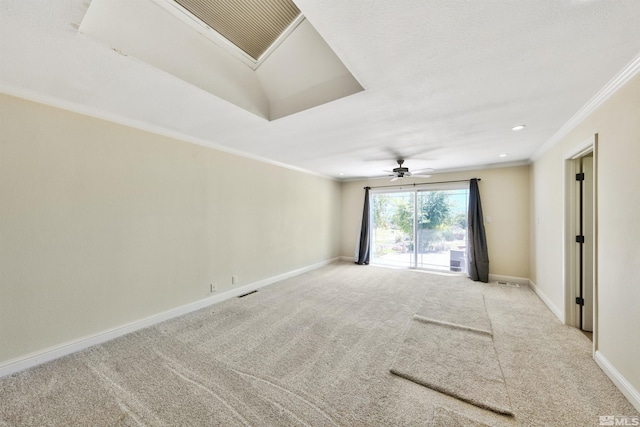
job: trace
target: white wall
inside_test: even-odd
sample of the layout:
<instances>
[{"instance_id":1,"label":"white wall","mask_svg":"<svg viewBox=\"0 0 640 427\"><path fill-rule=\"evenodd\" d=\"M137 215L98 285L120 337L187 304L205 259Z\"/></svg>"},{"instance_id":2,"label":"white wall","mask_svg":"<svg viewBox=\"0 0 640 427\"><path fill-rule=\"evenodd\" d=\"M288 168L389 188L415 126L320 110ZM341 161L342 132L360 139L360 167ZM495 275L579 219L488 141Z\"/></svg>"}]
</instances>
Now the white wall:
<instances>
[{"instance_id":1,"label":"white wall","mask_svg":"<svg viewBox=\"0 0 640 427\"><path fill-rule=\"evenodd\" d=\"M638 213L640 209L640 194L637 190L638 182L637 167L640 156L640 74L622 88L557 144L534 163L531 170L531 278L552 303L561 309L564 305L563 282L563 205L564 155L598 133L597 174L597 192L598 252L597 271L598 291L597 350L636 391L640 390L640 335L638 331L640 324L640 225Z\"/></svg>"},{"instance_id":2,"label":"white wall","mask_svg":"<svg viewBox=\"0 0 640 427\"><path fill-rule=\"evenodd\" d=\"M474 178L481 178L479 185L485 223L490 262L490 274L524 278L529 278L529 166L489 169L452 173L435 174L431 179L407 179L404 183L421 182L433 182ZM341 247L342 256L353 257L360 230L364 197L364 186L374 187L393 184L386 178L382 179L347 182L343 184L342 203L343 208L342 215L343 229ZM491 217L491 223L486 220Z\"/></svg>"},{"instance_id":3,"label":"white wall","mask_svg":"<svg viewBox=\"0 0 640 427\"><path fill-rule=\"evenodd\" d=\"M216 281L219 293L232 288L231 275L238 275L238 287L339 256L341 189L337 182L263 163L5 95L0 97L0 363L118 326L210 296L209 284Z\"/></svg>"}]
</instances>

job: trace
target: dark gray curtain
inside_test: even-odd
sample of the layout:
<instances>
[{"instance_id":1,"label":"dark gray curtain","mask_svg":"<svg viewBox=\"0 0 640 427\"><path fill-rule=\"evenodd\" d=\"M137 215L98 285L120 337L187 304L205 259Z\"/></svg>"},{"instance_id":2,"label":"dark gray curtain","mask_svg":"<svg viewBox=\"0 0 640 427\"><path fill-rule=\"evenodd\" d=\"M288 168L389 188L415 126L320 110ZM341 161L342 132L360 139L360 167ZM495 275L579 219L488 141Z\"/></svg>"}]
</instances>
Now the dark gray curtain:
<instances>
[{"instance_id":1,"label":"dark gray curtain","mask_svg":"<svg viewBox=\"0 0 640 427\"><path fill-rule=\"evenodd\" d=\"M477 281L488 282L489 268L489 260L483 218L480 195L477 180L475 178L470 180L468 215L468 275L472 280Z\"/></svg>"},{"instance_id":2,"label":"dark gray curtain","mask_svg":"<svg viewBox=\"0 0 640 427\"><path fill-rule=\"evenodd\" d=\"M370 256L370 224L369 220L370 216L369 209L369 193L370 187L365 187L365 196L362 220L359 244L357 248L356 259L356 263L360 265L365 265L369 264Z\"/></svg>"}]
</instances>

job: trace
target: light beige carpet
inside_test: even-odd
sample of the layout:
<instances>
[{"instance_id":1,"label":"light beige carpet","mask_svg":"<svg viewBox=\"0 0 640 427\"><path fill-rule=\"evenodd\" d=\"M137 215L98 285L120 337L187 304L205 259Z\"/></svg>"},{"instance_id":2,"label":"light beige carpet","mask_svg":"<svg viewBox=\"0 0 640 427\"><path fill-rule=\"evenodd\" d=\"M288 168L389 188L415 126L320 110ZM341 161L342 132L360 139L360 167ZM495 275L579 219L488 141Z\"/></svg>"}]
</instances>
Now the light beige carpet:
<instances>
[{"instance_id":1,"label":"light beige carpet","mask_svg":"<svg viewBox=\"0 0 640 427\"><path fill-rule=\"evenodd\" d=\"M442 407L437 407L434 412L433 420L430 427L489 427L488 425L478 421L473 420L466 416Z\"/></svg>"},{"instance_id":2,"label":"light beige carpet","mask_svg":"<svg viewBox=\"0 0 640 427\"><path fill-rule=\"evenodd\" d=\"M492 333L491 323L487 313L482 288L477 286L469 286L469 283L455 281L451 281L451 285L447 287L434 287L428 290L416 314L423 318L465 327L476 330Z\"/></svg>"},{"instance_id":3,"label":"light beige carpet","mask_svg":"<svg viewBox=\"0 0 640 427\"><path fill-rule=\"evenodd\" d=\"M418 311L394 360L390 370L393 374L480 407L500 414L509 415L513 414L500 364L493 343L491 323L486 310L484 298L480 287L465 285L454 285L448 288L434 287L428 291Z\"/></svg>"},{"instance_id":4,"label":"light beige carpet","mask_svg":"<svg viewBox=\"0 0 640 427\"><path fill-rule=\"evenodd\" d=\"M578 331L562 325L527 287L505 289L460 278L342 263L323 268L267 287L245 298L233 299L43 365L0 379L0 426L288 426L427 426L433 423L439 407L488 426L598 426L599 415L639 415L591 359L590 341ZM466 286L483 292L494 335L494 342L503 370L515 417L499 415L390 374L389 367L428 291Z\"/></svg>"},{"instance_id":5,"label":"light beige carpet","mask_svg":"<svg viewBox=\"0 0 640 427\"><path fill-rule=\"evenodd\" d=\"M513 415L503 376L490 334L452 326L428 322L418 322L414 320L403 343L399 349L391 368L391 373L472 404L501 414Z\"/></svg>"}]
</instances>

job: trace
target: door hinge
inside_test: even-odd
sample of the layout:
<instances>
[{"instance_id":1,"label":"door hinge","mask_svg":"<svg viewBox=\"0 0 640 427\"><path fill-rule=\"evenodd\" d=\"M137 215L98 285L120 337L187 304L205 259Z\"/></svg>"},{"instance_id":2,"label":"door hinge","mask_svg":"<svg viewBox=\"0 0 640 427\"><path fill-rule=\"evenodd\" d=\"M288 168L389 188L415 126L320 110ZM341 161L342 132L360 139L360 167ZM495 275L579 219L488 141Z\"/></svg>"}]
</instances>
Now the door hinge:
<instances>
[{"instance_id":1,"label":"door hinge","mask_svg":"<svg viewBox=\"0 0 640 427\"><path fill-rule=\"evenodd\" d=\"M584 298L578 297L576 297L576 304L583 306L584 306Z\"/></svg>"},{"instance_id":2,"label":"door hinge","mask_svg":"<svg viewBox=\"0 0 640 427\"><path fill-rule=\"evenodd\" d=\"M579 243L585 243L585 239L583 235L578 235L580 236L576 236L576 242Z\"/></svg>"},{"instance_id":3,"label":"door hinge","mask_svg":"<svg viewBox=\"0 0 640 427\"><path fill-rule=\"evenodd\" d=\"M579 173L577 174L576 175L576 181L584 181L585 179L585 174L583 173Z\"/></svg>"}]
</instances>

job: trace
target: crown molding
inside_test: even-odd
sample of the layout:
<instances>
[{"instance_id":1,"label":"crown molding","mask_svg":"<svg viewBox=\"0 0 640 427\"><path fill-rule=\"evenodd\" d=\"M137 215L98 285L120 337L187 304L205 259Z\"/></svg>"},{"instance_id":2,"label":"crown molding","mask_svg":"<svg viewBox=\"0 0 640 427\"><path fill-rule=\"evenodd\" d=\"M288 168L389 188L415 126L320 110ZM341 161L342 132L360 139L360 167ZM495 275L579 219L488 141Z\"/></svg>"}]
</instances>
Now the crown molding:
<instances>
[{"instance_id":1,"label":"crown molding","mask_svg":"<svg viewBox=\"0 0 640 427\"><path fill-rule=\"evenodd\" d=\"M592 98L548 140L537 150L533 154L530 159L532 162L537 160L567 135L576 127L614 94L623 86L640 72L640 53L628 64Z\"/></svg>"},{"instance_id":2,"label":"crown molding","mask_svg":"<svg viewBox=\"0 0 640 427\"><path fill-rule=\"evenodd\" d=\"M195 144L226 153L306 174L337 182L336 178L317 172L279 162L274 160L224 146L205 139L195 137L157 125L130 118L78 103L39 93L0 81L0 93L72 112L110 122L184 142Z\"/></svg>"},{"instance_id":3,"label":"crown molding","mask_svg":"<svg viewBox=\"0 0 640 427\"><path fill-rule=\"evenodd\" d=\"M531 164L531 160L527 160L511 161L507 162L478 165L463 167L438 169L437 171L428 172L430 175L435 176L450 173L480 171L490 169L495 169L516 167L527 166ZM339 181L344 183L361 181L374 180L388 179L391 175L377 175L366 177L367 176L341 178ZM430 182L424 182L424 184L428 184ZM424 178L423 180L427 180L429 178Z\"/></svg>"}]
</instances>

